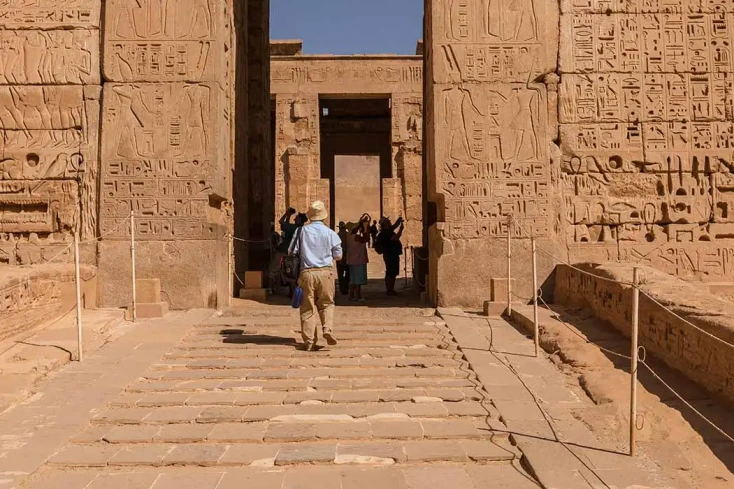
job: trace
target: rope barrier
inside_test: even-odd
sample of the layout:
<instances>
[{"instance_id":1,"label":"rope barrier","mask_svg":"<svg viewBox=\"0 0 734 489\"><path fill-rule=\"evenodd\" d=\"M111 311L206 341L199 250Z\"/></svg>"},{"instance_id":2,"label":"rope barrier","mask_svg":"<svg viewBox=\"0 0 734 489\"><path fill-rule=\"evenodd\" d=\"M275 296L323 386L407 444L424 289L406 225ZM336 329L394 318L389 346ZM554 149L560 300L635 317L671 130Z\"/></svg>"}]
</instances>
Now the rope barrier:
<instances>
[{"instance_id":1,"label":"rope barrier","mask_svg":"<svg viewBox=\"0 0 734 489\"><path fill-rule=\"evenodd\" d=\"M640 359L639 362L663 385L691 410L707 423L730 441L734 443L734 438L724 431L694 407L687 401L667 383L644 361Z\"/></svg>"},{"instance_id":2,"label":"rope barrier","mask_svg":"<svg viewBox=\"0 0 734 489\"><path fill-rule=\"evenodd\" d=\"M697 330L715 340L729 347L734 349L734 344L730 343L723 339L718 337L711 333L694 324L673 311L651 296L648 293L641 289L639 289L641 293L653 302L680 320Z\"/></svg>"},{"instance_id":3,"label":"rope barrier","mask_svg":"<svg viewBox=\"0 0 734 489\"><path fill-rule=\"evenodd\" d=\"M717 341L729 347L734 349L734 344L728 342L705 330L679 315L656 299L654 298L637 284L611 279L597 275L579 268L571 264L564 260L558 259L557 257L541 248L542 247L537 247L538 250L557 261L577 271L601 280L638 289L642 294L669 313L690 326ZM646 273L643 269L642 271L645 275L645 279L641 282L646 283L647 281L647 277Z\"/></svg>"},{"instance_id":4,"label":"rope barrier","mask_svg":"<svg viewBox=\"0 0 734 489\"><path fill-rule=\"evenodd\" d=\"M128 217L124 219L116 226L112 229L104 233L99 236L82 241L79 242L80 245L98 241L114 233L127 222L131 219ZM32 270L27 275L20 278L18 283L15 284L2 289L0 289L0 293L3 293L14 288L22 286L31 279L32 279L37 270ZM32 266L41 266L46 264L50 264L70 250L74 245L73 241L67 245L62 251L50 259L41 262Z\"/></svg>"},{"instance_id":5,"label":"rope barrier","mask_svg":"<svg viewBox=\"0 0 734 489\"><path fill-rule=\"evenodd\" d=\"M571 268L577 271L590 276L596 278L612 283L626 285L632 287L635 285L631 282L620 281L600 276L577 267L564 260L558 258L550 252L546 251L541 247L537 245L537 250L541 252L554 260Z\"/></svg>"},{"instance_id":6,"label":"rope barrier","mask_svg":"<svg viewBox=\"0 0 734 489\"><path fill-rule=\"evenodd\" d=\"M645 348L641 346L637 351L638 362L644 366L653 376L657 380L666 388L678 399L693 412L718 432L730 441L734 443L734 438L709 419L669 385L664 379L647 364L647 352ZM602 351L611 355L627 360L633 360L630 356L624 355L606 348L590 340L582 335L569 324L565 322L557 312L552 310L545 300L542 297L542 293L537 293L538 298L543 304L545 308L551 312L551 316L562 324L574 334L582 339L588 344L594 345ZM697 330L718 341L734 349L734 345L702 329L674 312L642 290L638 285L627 284L636 288L651 300L665 310ZM584 273L589 273L554 257L553 258ZM609 281L611 280L593 274L589 275ZM635 420L636 425L638 426L638 420ZM613 281L617 284L622 282ZM517 294L512 294L519 298Z\"/></svg>"},{"instance_id":7,"label":"rope barrier","mask_svg":"<svg viewBox=\"0 0 734 489\"><path fill-rule=\"evenodd\" d=\"M225 236L235 241L240 242L251 244L259 244L270 243L272 239L256 240L250 240L242 238L240 238L231 234L227 234L229 235Z\"/></svg>"}]
</instances>

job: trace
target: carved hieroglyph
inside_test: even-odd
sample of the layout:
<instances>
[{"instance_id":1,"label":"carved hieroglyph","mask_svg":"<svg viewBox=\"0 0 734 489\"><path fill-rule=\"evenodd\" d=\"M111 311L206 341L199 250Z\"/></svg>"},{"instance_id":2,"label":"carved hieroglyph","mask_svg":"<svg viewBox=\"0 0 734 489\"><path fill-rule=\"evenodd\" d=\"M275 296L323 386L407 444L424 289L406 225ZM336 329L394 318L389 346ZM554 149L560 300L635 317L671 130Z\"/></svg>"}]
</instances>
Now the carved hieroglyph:
<instances>
[{"instance_id":1,"label":"carved hieroglyph","mask_svg":"<svg viewBox=\"0 0 734 489\"><path fill-rule=\"evenodd\" d=\"M102 167L101 190L101 232L105 234L117 228L110 239L127 239L130 232L129 226L118 227L134 210L136 214L136 238L160 240L211 239L216 231L207 220L207 210L212 189L212 181L220 169L216 160L218 139L216 118L218 107L218 90L215 84L121 84L107 83L104 88L105 105L103 119Z\"/></svg>"},{"instance_id":2,"label":"carved hieroglyph","mask_svg":"<svg viewBox=\"0 0 734 489\"><path fill-rule=\"evenodd\" d=\"M0 0L0 26L7 29L47 29L70 28L86 28L99 27L102 0Z\"/></svg>"},{"instance_id":3,"label":"carved hieroglyph","mask_svg":"<svg viewBox=\"0 0 734 489\"><path fill-rule=\"evenodd\" d=\"M312 200L319 198L325 202L331 201L331 181L321 178L320 162L323 157L320 134L338 130L340 121L320 120L319 107L319 95L339 94L344 97L391 96L391 126L373 127L366 121L360 127L365 133L391 131L392 159L389 175L383 172L382 213L393 218L402 215L406 220L406 231L402 244L420 246L423 242L423 174L422 157L423 123L423 59L415 56L297 56L272 56L271 61L271 90L276 99L275 214L276 221L289 205L304 210Z\"/></svg>"},{"instance_id":4,"label":"carved hieroglyph","mask_svg":"<svg viewBox=\"0 0 734 489\"><path fill-rule=\"evenodd\" d=\"M549 90L543 82L545 74L557 70L557 4L540 0L432 0L427 3L426 21L427 75L427 161L429 200L436 204L437 225L432 229L429 239L431 274L429 280L431 297L440 304L475 305L487 298L478 284L488 283L491 278L506 277L506 268L498 258L505 248L508 232L516 239L535 237L550 239L555 231L549 147L555 119L549 119Z\"/></svg>"},{"instance_id":5,"label":"carved hieroglyph","mask_svg":"<svg viewBox=\"0 0 734 489\"><path fill-rule=\"evenodd\" d=\"M218 42L225 30L219 15L221 7L220 0L108 0L106 4L105 21L105 49L104 70L106 78L115 81L208 81L221 74L216 71L225 64L219 64L221 47L224 41Z\"/></svg>"},{"instance_id":6,"label":"carved hieroglyph","mask_svg":"<svg viewBox=\"0 0 734 489\"><path fill-rule=\"evenodd\" d=\"M99 33L101 0L0 0L0 263L17 264L37 264L56 256L69 245L73 231L80 231L83 240L97 235L100 86ZM58 259L72 259L72 254L66 253Z\"/></svg>"},{"instance_id":7,"label":"carved hieroglyph","mask_svg":"<svg viewBox=\"0 0 734 489\"><path fill-rule=\"evenodd\" d=\"M732 92L734 87L734 17L730 2L711 0L688 2L677 0L615 2L567 0L563 6L560 58L561 185L564 201L563 222L573 260L616 260L647 264L675 275L712 280L730 280L734 275L734 137Z\"/></svg>"},{"instance_id":8,"label":"carved hieroglyph","mask_svg":"<svg viewBox=\"0 0 734 489\"><path fill-rule=\"evenodd\" d=\"M99 127L99 86L47 86L0 86L0 124L2 156L0 160L0 233L13 233L13 237L6 235L0 242L12 243L19 254L25 243L35 244L69 239L74 230L80 230L84 239L96 235L97 213L98 151Z\"/></svg>"}]
</instances>

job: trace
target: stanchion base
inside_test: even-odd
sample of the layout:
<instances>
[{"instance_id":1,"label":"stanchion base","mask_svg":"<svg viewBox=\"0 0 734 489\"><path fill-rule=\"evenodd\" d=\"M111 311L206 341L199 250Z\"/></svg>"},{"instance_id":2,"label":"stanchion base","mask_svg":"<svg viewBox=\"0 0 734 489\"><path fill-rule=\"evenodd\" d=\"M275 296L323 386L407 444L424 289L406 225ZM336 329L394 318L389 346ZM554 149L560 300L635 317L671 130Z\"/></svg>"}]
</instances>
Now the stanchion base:
<instances>
[{"instance_id":1,"label":"stanchion base","mask_svg":"<svg viewBox=\"0 0 734 489\"><path fill-rule=\"evenodd\" d=\"M137 319L149 319L162 318L168 314L169 310L169 304L166 302L160 302L156 303L137 303ZM125 319L129 321L132 320L132 305L130 305L125 312Z\"/></svg>"}]
</instances>

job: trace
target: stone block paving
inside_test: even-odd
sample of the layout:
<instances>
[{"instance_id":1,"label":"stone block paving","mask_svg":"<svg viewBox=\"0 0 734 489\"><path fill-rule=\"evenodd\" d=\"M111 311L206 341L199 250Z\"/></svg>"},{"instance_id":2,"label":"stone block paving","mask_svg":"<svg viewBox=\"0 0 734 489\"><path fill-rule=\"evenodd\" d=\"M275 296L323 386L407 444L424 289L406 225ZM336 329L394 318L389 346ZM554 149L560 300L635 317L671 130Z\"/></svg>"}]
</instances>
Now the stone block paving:
<instances>
[{"instance_id":1,"label":"stone block paving","mask_svg":"<svg viewBox=\"0 0 734 489\"><path fill-rule=\"evenodd\" d=\"M283 308L273 307L273 316L216 318L191 327L184 337L114 398L92 412L88 425L74 434L22 487L32 489L59 488L198 489L259 488L444 488L459 489L539 487L520 465L521 454L513 444L495 406L489 403L476 375L444 322L436 317L422 317L420 309L340 311L338 345L311 353L296 349L299 337L297 317L283 315Z\"/></svg>"}]
</instances>

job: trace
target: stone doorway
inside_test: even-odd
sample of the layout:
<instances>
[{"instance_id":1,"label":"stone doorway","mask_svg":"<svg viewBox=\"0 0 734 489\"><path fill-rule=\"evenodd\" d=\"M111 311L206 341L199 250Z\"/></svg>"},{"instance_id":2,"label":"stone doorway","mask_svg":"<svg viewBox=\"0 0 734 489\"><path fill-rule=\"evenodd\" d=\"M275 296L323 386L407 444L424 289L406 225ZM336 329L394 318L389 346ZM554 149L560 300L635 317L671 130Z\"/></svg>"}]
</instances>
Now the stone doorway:
<instances>
[{"instance_id":1,"label":"stone doorway","mask_svg":"<svg viewBox=\"0 0 734 489\"><path fill-rule=\"evenodd\" d=\"M390 140L391 134L391 102L389 98L333 99L321 96L320 101L321 178L329 179L331 216L331 225L335 226L339 220L357 221L365 211L378 221L383 212L382 195L382 182L392 177Z\"/></svg>"}]
</instances>

